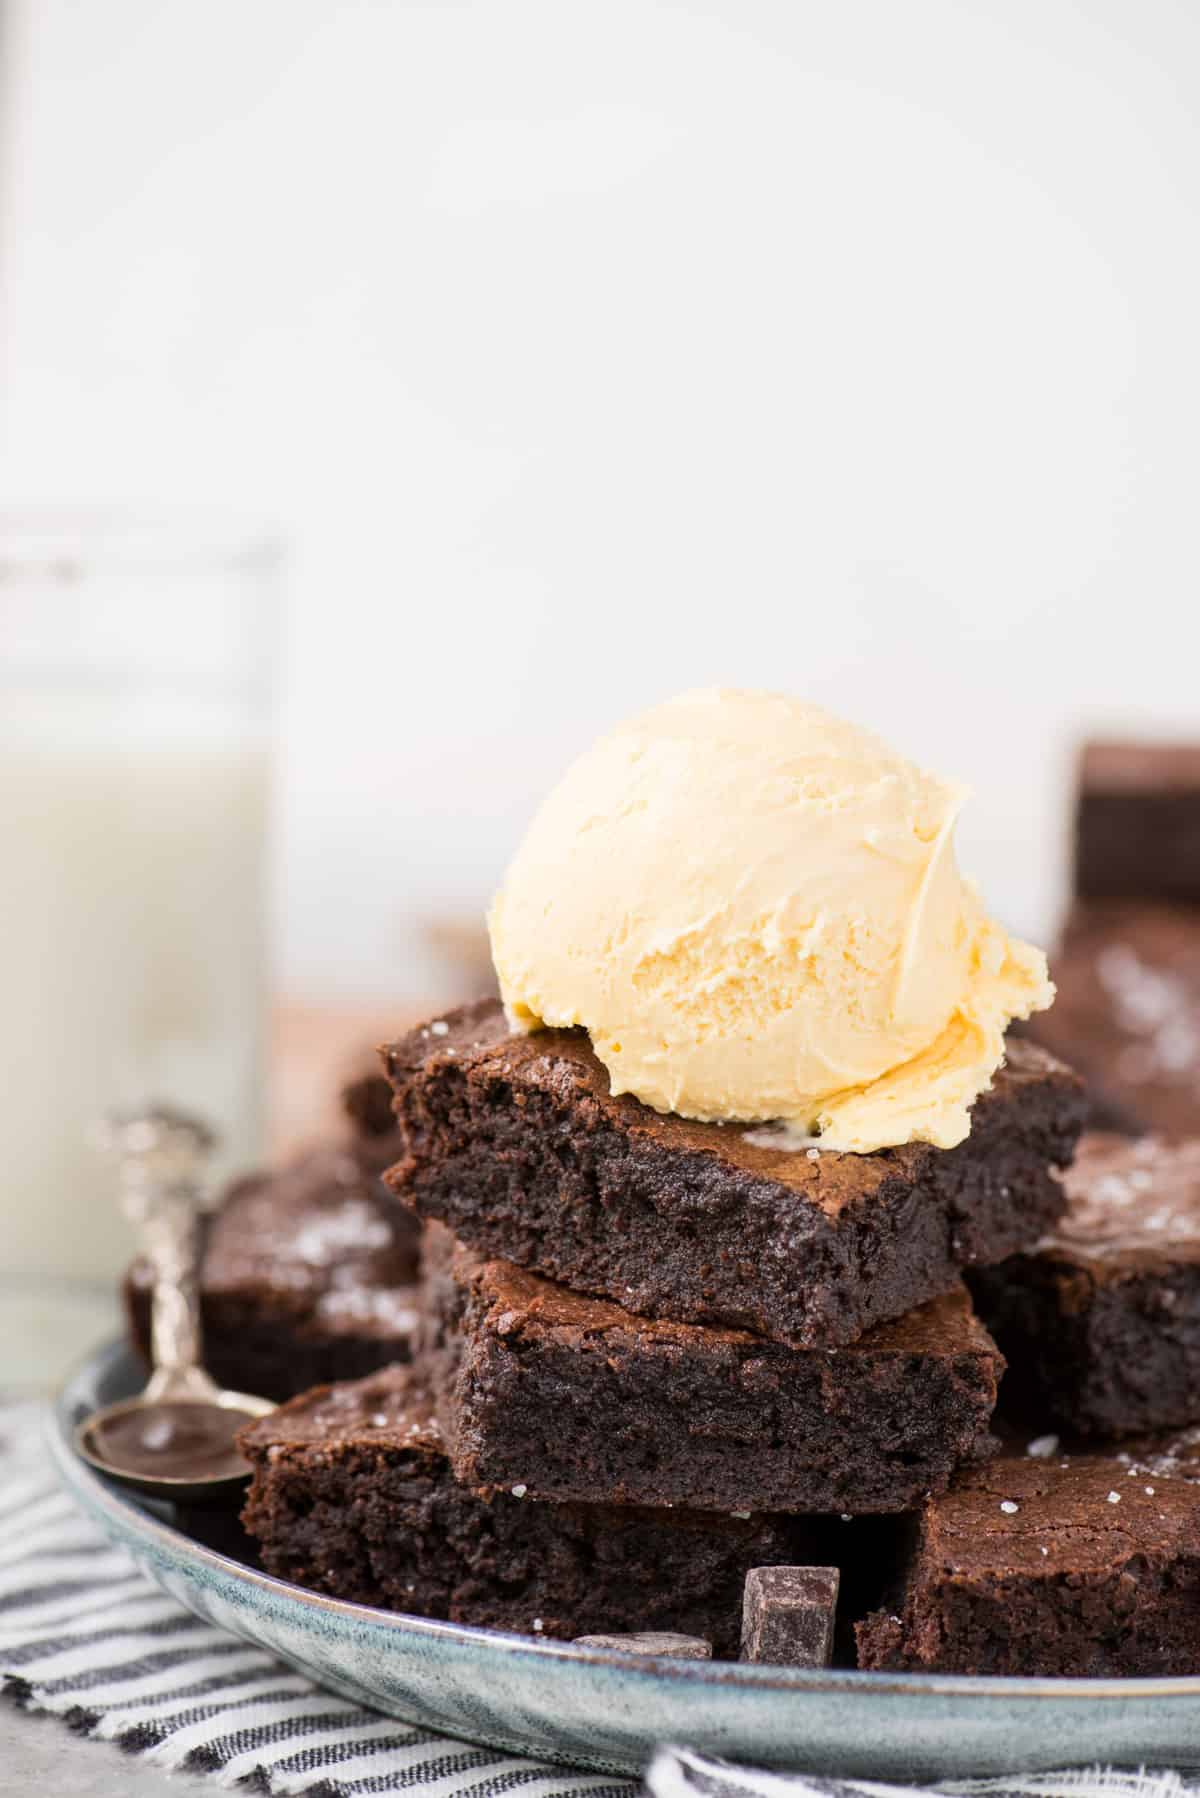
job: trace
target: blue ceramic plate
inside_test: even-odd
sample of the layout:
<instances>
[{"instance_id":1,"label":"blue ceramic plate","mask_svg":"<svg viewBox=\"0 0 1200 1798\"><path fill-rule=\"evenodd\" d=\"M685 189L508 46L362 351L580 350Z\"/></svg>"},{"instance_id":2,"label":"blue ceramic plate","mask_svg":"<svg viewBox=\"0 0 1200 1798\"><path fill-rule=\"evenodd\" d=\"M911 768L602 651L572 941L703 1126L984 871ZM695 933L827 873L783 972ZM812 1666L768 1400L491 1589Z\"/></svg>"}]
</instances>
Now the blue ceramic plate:
<instances>
[{"instance_id":1,"label":"blue ceramic plate","mask_svg":"<svg viewBox=\"0 0 1200 1798\"><path fill-rule=\"evenodd\" d=\"M906 1676L647 1659L420 1619L330 1599L257 1572L198 1544L85 1466L71 1448L74 1427L92 1408L136 1392L140 1375L124 1347L115 1344L95 1354L66 1386L56 1411L51 1442L63 1479L111 1537L129 1550L150 1577L195 1613L265 1649L326 1686L404 1721L516 1752L604 1770L638 1771L656 1742L673 1741L746 1762L894 1779L998 1774L1099 1761L1177 1765L1200 1762L1200 1678L1114 1681Z\"/></svg>"}]
</instances>

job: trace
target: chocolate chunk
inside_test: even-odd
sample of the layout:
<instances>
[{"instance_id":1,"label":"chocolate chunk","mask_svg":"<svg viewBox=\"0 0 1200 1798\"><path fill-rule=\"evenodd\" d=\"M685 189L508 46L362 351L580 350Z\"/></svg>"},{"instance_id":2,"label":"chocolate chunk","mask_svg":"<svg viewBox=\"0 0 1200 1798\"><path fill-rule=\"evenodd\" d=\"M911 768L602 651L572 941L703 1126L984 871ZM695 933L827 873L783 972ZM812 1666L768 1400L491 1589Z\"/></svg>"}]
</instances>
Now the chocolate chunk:
<instances>
[{"instance_id":1,"label":"chocolate chunk","mask_svg":"<svg viewBox=\"0 0 1200 1798\"><path fill-rule=\"evenodd\" d=\"M747 1575L744 1594L741 1651L742 1660L803 1667L827 1667L831 1662L840 1574L836 1567L775 1566L751 1569Z\"/></svg>"},{"instance_id":2,"label":"chocolate chunk","mask_svg":"<svg viewBox=\"0 0 1200 1798\"><path fill-rule=\"evenodd\" d=\"M712 1659L712 1643L703 1638L668 1632L639 1632L627 1634L590 1634L575 1638L575 1645L593 1648L645 1655L662 1655L694 1660Z\"/></svg>"}]
</instances>

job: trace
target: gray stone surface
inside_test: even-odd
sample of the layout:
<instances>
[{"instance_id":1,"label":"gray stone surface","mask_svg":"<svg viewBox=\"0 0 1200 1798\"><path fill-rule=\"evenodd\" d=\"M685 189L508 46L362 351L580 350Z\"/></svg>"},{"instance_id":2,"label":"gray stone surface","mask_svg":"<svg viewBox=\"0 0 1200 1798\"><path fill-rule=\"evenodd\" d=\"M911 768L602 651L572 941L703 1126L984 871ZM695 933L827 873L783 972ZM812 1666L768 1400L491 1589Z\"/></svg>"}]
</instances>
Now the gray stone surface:
<instances>
[{"instance_id":1,"label":"gray stone surface","mask_svg":"<svg viewBox=\"0 0 1200 1798\"><path fill-rule=\"evenodd\" d=\"M0 1700L0 1790L7 1794L53 1794L53 1798L200 1798L215 1798L224 1789L205 1775L164 1772L122 1752L115 1744L75 1736L61 1720L43 1714L24 1713L8 1700Z\"/></svg>"}]
</instances>

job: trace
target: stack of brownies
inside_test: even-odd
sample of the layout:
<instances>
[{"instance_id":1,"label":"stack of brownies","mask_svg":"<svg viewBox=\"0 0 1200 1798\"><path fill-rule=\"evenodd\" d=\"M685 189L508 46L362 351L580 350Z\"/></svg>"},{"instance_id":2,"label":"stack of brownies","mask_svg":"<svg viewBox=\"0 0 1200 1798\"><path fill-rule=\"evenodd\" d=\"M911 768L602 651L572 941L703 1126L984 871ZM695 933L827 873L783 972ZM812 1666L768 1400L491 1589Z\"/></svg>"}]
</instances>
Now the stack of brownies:
<instances>
[{"instance_id":1,"label":"stack of brownies","mask_svg":"<svg viewBox=\"0 0 1200 1798\"><path fill-rule=\"evenodd\" d=\"M1065 1196L1054 1170L1070 1162L1085 1105L1078 1080L1035 1045L1014 1042L962 1145L946 1152L920 1143L863 1156L773 1146L769 1132L664 1117L629 1097L615 1097L583 1031L512 1035L492 1000L424 1026L386 1051L403 1152L386 1180L398 1198L425 1220L423 1307L414 1364L298 1398L243 1437L256 1474L245 1518L270 1571L349 1599L551 1636L631 1636L681 1652L760 1655L799 1662L828 1655L839 1572L846 1618L863 1614L895 1561L897 1521L992 1451L991 1422L1003 1362L961 1284L962 1269L1031 1248L1061 1215Z\"/></svg>"},{"instance_id":2,"label":"stack of brownies","mask_svg":"<svg viewBox=\"0 0 1200 1798\"><path fill-rule=\"evenodd\" d=\"M1200 752L1089 750L1082 761L1076 898L1058 966L1059 1007L1017 1035L958 1148L914 1144L857 1155L793 1146L767 1128L695 1123L612 1094L584 1031L511 1034L495 1000L431 1021L385 1051L386 1070L348 1088L346 1140L234 1188L210 1226L201 1288L210 1362L222 1382L290 1400L242 1437L255 1473L244 1518L267 1570L333 1595L425 1615L648 1652L722 1656L968 1673L1172 1675L1200 1667L1200 1037ZM135 1268L127 1289L136 1339L148 1334L148 1277ZM1091 1092L1047 1051L1056 1047L1085 1069ZM1095 1128L1071 1161L1087 1106Z\"/></svg>"}]
</instances>

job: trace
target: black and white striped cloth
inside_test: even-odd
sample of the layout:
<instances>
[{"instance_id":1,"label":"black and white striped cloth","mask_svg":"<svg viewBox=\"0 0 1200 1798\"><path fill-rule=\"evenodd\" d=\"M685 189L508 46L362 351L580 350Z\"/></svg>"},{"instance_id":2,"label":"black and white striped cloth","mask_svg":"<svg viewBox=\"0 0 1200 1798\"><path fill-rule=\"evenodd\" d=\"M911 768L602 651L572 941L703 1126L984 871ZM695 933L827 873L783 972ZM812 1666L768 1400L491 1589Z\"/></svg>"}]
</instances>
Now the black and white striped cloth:
<instances>
[{"instance_id":1,"label":"black and white striped cloth","mask_svg":"<svg viewBox=\"0 0 1200 1798\"><path fill-rule=\"evenodd\" d=\"M212 1772L215 1784L320 1798L407 1792L419 1798L629 1798L636 1782L589 1773L576 1773L410 1728L327 1692L254 1647L205 1623L157 1588L81 1513L58 1483L43 1444L39 1406L0 1407L0 1680L10 1701L59 1716L71 1729L101 1738L162 1767Z\"/></svg>"},{"instance_id":2,"label":"black and white striped cloth","mask_svg":"<svg viewBox=\"0 0 1200 1798\"><path fill-rule=\"evenodd\" d=\"M941 1785L922 1795L915 1788L862 1780L834 1780L778 1774L735 1767L685 1750L663 1750L656 1756L647 1773L646 1785L653 1798L942 1798L943 1793L955 1798L1195 1798L1200 1792L1200 1781L1186 1779L1175 1771L1122 1771L1104 1768L1078 1769L1022 1777L982 1779Z\"/></svg>"},{"instance_id":3,"label":"black and white striped cloth","mask_svg":"<svg viewBox=\"0 0 1200 1798\"><path fill-rule=\"evenodd\" d=\"M160 1766L210 1772L215 1785L320 1798L399 1793L426 1798L632 1798L636 1782L557 1768L409 1728L322 1690L255 1648L199 1620L147 1580L123 1551L112 1546L59 1486L42 1442L40 1407L27 1404L0 1407L0 1681L9 1701L58 1716L71 1729L111 1741L131 1755ZM654 1798L920 1798L910 1788L756 1773L666 1748L655 1757L645 1781ZM1130 1775L1066 1773L1021 1781L983 1781L953 1789L982 1798L1200 1798L1200 1782L1188 1785L1175 1773Z\"/></svg>"}]
</instances>

